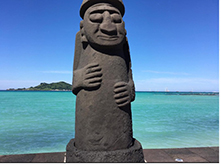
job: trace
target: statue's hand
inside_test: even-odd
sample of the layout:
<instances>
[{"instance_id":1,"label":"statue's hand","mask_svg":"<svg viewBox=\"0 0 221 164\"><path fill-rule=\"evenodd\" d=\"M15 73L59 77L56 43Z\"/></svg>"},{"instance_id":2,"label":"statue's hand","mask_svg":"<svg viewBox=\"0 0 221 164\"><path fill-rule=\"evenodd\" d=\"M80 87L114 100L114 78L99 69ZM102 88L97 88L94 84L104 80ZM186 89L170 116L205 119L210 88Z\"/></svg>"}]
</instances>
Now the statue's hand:
<instances>
[{"instance_id":1,"label":"statue's hand","mask_svg":"<svg viewBox=\"0 0 221 164\"><path fill-rule=\"evenodd\" d=\"M122 107L125 106L131 102L130 85L129 87L128 83L124 82L119 82L114 85L114 91L115 95L114 96L116 104L117 102L118 107Z\"/></svg>"},{"instance_id":2,"label":"statue's hand","mask_svg":"<svg viewBox=\"0 0 221 164\"><path fill-rule=\"evenodd\" d=\"M98 63L91 63L84 67L84 71L83 75L84 73L83 82L83 88L90 89L96 89L100 87L102 80L102 70Z\"/></svg>"}]
</instances>

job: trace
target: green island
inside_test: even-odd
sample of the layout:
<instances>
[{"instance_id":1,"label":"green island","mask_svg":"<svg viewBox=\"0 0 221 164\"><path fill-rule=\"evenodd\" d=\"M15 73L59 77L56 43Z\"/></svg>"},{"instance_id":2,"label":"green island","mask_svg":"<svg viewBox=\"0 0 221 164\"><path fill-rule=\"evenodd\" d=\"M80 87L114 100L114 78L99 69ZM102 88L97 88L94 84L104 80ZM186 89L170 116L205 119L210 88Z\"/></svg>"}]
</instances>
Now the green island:
<instances>
[{"instance_id":1,"label":"green island","mask_svg":"<svg viewBox=\"0 0 221 164\"><path fill-rule=\"evenodd\" d=\"M72 86L70 86L72 85L65 82L61 81L62 82L51 83L47 84L49 83L41 83L38 85L34 87L26 88L22 88L14 89L15 88L6 89L9 91L71 91Z\"/></svg>"}]
</instances>

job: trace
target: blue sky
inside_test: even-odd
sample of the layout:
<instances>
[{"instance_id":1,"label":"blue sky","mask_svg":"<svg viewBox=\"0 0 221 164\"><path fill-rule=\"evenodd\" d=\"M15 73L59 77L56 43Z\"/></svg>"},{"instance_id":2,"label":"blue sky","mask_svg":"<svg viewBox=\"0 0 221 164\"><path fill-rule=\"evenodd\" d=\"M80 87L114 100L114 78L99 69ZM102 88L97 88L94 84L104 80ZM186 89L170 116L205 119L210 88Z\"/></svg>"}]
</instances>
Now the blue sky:
<instances>
[{"instance_id":1,"label":"blue sky","mask_svg":"<svg viewBox=\"0 0 221 164\"><path fill-rule=\"evenodd\" d=\"M130 47L134 82L137 91L165 91L165 89L172 91L219 91L219 0L124 0L126 11L124 18ZM72 71L74 55L74 49L75 35L79 30L79 26L81 19L79 15L79 10L82 0L0 0L0 54L1 58L0 63L0 89L15 88L19 88L35 86L42 82L52 83L51 82L65 81L71 84L72 78Z\"/></svg>"}]
</instances>

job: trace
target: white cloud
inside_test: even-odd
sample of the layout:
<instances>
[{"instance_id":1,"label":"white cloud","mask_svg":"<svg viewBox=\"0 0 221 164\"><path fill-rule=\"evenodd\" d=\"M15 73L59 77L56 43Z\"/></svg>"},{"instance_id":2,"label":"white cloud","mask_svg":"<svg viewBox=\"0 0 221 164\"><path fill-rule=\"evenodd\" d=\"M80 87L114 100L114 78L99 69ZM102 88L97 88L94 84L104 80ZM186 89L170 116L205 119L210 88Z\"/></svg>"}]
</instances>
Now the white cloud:
<instances>
[{"instance_id":1,"label":"white cloud","mask_svg":"<svg viewBox=\"0 0 221 164\"><path fill-rule=\"evenodd\" d=\"M177 75L190 75L190 74L183 72L167 72L157 71L149 70L145 70L142 72L146 72L158 74L164 74Z\"/></svg>"},{"instance_id":2,"label":"white cloud","mask_svg":"<svg viewBox=\"0 0 221 164\"><path fill-rule=\"evenodd\" d=\"M179 83L205 83L218 84L219 81L217 80L212 79L196 78L152 78L148 80L144 80L144 81L154 83L172 83L170 84Z\"/></svg>"},{"instance_id":3,"label":"white cloud","mask_svg":"<svg viewBox=\"0 0 221 164\"><path fill-rule=\"evenodd\" d=\"M72 71L42 71L43 73L54 74L72 74Z\"/></svg>"},{"instance_id":4,"label":"white cloud","mask_svg":"<svg viewBox=\"0 0 221 164\"><path fill-rule=\"evenodd\" d=\"M0 83L29 83L38 82L40 81L32 80L0 80Z\"/></svg>"},{"instance_id":5,"label":"white cloud","mask_svg":"<svg viewBox=\"0 0 221 164\"><path fill-rule=\"evenodd\" d=\"M195 78L150 78L150 79L135 81L136 86L136 90L143 91L151 91L149 90L156 91L164 91L166 88L171 91L215 91L219 90L219 80L217 79L196 78Z\"/></svg>"},{"instance_id":6,"label":"white cloud","mask_svg":"<svg viewBox=\"0 0 221 164\"><path fill-rule=\"evenodd\" d=\"M0 80L0 90L3 89L3 90L11 88L26 88L34 85L38 85L40 82L41 81L31 80Z\"/></svg>"}]
</instances>

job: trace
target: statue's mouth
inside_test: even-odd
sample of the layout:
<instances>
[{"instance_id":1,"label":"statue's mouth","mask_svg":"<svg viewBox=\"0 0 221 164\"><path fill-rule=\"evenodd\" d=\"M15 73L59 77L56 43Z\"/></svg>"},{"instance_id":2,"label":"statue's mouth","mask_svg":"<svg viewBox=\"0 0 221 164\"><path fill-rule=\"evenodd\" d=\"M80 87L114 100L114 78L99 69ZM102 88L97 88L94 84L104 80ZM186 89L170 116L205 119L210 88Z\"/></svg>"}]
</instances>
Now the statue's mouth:
<instances>
[{"instance_id":1,"label":"statue's mouth","mask_svg":"<svg viewBox=\"0 0 221 164\"><path fill-rule=\"evenodd\" d=\"M118 39L119 37L115 35L114 36L110 36L98 35L97 37L100 39L110 41L114 41Z\"/></svg>"}]
</instances>

